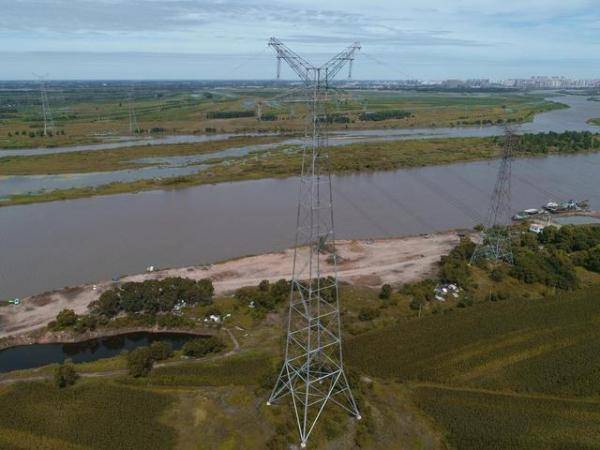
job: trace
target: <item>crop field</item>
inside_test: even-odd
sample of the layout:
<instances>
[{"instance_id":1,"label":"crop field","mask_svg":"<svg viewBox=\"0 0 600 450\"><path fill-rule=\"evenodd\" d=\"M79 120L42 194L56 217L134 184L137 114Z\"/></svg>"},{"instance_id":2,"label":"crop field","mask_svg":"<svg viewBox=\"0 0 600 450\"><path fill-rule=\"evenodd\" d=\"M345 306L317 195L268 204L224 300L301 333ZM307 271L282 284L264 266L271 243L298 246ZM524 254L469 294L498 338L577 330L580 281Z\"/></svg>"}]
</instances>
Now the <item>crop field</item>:
<instances>
[{"instance_id":1,"label":"crop field","mask_svg":"<svg viewBox=\"0 0 600 450\"><path fill-rule=\"evenodd\" d=\"M585 396L600 395L600 355L593 351L600 339L598 320L600 316L600 287L596 286L573 294L566 294L555 299L489 302L464 310L459 309L436 315L430 315L418 320L407 320L394 326L364 334L347 342L346 360L350 366L372 376L408 381L417 380L491 389Z\"/></svg>"},{"instance_id":2,"label":"crop field","mask_svg":"<svg viewBox=\"0 0 600 450\"><path fill-rule=\"evenodd\" d=\"M418 406L447 430L446 440L452 448L463 449L561 449L574 448L587 449L598 448L600 441L600 402L574 401L567 399L518 396L503 393L481 392L430 386L415 387L413 398Z\"/></svg>"},{"instance_id":3,"label":"crop field","mask_svg":"<svg viewBox=\"0 0 600 450\"><path fill-rule=\"evenodd\" d=\"M175 436L173 430L160 422L159 418L169 406L172 400L168 396L144 390L114 385L109 382L87 382L66 390L61 390L45 383L18 383L0 392L0 409L2 413L0 440L0 447L4 449L27 449L31 448L64 449L80 449L87 448L106 449L131 448L164 449L173 446Z\"/></svg>"}]
</instances>

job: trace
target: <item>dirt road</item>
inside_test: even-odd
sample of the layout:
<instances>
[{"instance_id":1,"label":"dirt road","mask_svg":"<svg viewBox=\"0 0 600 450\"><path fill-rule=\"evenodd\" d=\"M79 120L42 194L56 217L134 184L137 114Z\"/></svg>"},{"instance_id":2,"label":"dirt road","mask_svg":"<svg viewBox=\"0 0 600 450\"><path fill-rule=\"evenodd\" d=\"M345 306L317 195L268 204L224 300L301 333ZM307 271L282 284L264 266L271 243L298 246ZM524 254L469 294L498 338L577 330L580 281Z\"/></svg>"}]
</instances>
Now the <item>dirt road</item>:
<instances>
[{"instance_id":1,"label":"dirt road","mask_svg":"<svg viewBox=\"0 0 600 450\"><path fill-rule=\"evenodd\" d=\"M377 287L384 283L399 284L420 279L433 271L440 257L457 244L459 239L455 232L393 239L337 241L336 245L341 262L338 266L339 280L355 284ZM293 250L241 258L206 267L198 266L169 269L121 278L121 282L145 280L176 276L195 279L212 278L217 295L229 293L242 286L255 285L265 279L275 281L281 278L289 278L292 268ZM89 304L98 298L102 292L113 287L113 282L105 281L92 285L83 285L25 298L20 306L8 306L0 308L0 338L33 331L42 327L55 318L62 309L69 308L80 314L86 313ZM331 273L332 267L327 261L327 255L323 255L320 263L325 276Z\"/></svg>"}]
</instances>

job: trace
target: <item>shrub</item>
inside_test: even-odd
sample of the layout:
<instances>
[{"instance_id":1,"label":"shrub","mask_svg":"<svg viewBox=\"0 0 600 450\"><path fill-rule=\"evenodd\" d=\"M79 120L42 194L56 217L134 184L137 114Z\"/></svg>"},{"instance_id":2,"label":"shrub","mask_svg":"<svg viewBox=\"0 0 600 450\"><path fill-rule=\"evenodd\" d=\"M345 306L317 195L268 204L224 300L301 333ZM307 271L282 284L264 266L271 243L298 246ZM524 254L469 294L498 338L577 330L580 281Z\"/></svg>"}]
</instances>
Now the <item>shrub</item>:
<instances>
[{"instance_id":1,"label":"shrub","mask_svg":"<svg viewBox=\"0 0 600 450\"><path fill-rule=\"evenodd\" d=\"M360 309L358 317L360 321L369 321L374 319L380 316L380 310L376 308L372 307L364 307Z\"/></svg>"},{"instance_id":2,"label":"shrub","mask_svg":"<svg viewBox=\"0 0 600 450\"><path fill-rule=\"evenodd\" d=\"M584 260L584 267L589 270L595 272L600 273L600 245L587 252L587 254Z\"/></svg>"},{"instance_id":3,"label":"shrub","mask_svg":"<svg viewBox=\"0 0 600 450\"><path fill-rule=\"evenodd\" d=\"M238 289L235 293L236 298L246 304L253 302L255 307L259 313L263 313L275 310L279 304L287 300L290 293L291 283L284 279L280 279L275 283L271 284L266 280L261 281L257 287L245 287Z\"/></svg>"},{"instance_id":4,"label":"shrub","mask_svg":"<svg viewBox=\"0 0 600 450\"><path fill-rule=\"evenodd\" d=\"M390 299L390 298L392 294L392 289L391 285L387 284L383 284L381 288L379 295L379 299L385 300Z\"/></svg>"},{"instance_id":5,"label":"shrub","mask_svg":"<svg viewBox=\"0 0 600 450\"><path fill-rule=\"evenodd\" d=\"M127 354L127 367L130 375L137 378L138 377L147 376L152 369L154 361L150 347L140 347L133 350Z\"/></svg>"},{"instance_id":6,"label":"shrub","mask_svg":"<svg viewBox=\"0 0 600 450\"><path fill-rule=\"evenodd\" d=\"M151 356L154 361L161 361L167 359L171 357L173 353L172 347L170 343L162 341L154 341L150 346L150 352Z\"/></svg>"},{"instance_id":7,"label":"shrub","mask_svg":"<svg viewBox=\"0 0 600 450\"><path fill-rule=\"evenodd\" d=\"M77 380L79 376L75 370L73 365L68 360L55 369L54 376L54 381L55 385L59 388L63 388L74 385Z\"/></svg>"},{"instance_id":8,"label":"shrub","mask_svg":"<svg viewBox=\"0 0 600 450\"><path fill-rule=\"evenodd\" d=\"M74 325L77 321L77 314L73 310L69 309L64 309L60 311L56 317L55 324L56 329L60 330Z\"/></svg>"},{"instance_id":9,"label":"shrub","mask_svg":"<svg viewBox=\"0 0 600 450\"><path fill-rule=\"evenodd\" d=\"M508 272L505 266L500 265L493 268L490 274L490 278L494 281L496 282L500 282L504 280L507 276Z\"/></svg>"},{"instance_id":10,"label":"shrub","mask_svg":"<svg viewBox=\"0 0 600 450\"><path fill-rule=\"evenodd\" d=\"M221 339L215 336L207 338L201 338L192 340L185 343L182 349L184 355L197 358L202 357L210 353L217 353L224 349L225 346Z\"/></svg>"}]
</instances>

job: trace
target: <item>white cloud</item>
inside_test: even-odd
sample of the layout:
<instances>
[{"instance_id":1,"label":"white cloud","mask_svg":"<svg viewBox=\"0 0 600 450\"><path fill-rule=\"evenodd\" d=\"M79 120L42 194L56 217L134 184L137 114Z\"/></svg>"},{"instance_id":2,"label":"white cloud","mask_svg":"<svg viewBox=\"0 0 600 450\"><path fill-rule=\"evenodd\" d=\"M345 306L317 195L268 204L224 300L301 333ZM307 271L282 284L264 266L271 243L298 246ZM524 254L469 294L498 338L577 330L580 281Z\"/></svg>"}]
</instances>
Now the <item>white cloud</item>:
<instances>
[{"instance_id":1,"label":"white cloud","mask_svg":"<svg viewBox=\"0 0 600 450\"><path fill-rule=\"evenodd\" d=\"M411 62L416 69L434 64L442 57L448 69L457 65L451 61L463 62L465 76L471 75L477 61L488 61L500 66L523 60L555 60L558 74L567 67L566 62L572 58L587 59L594 68L594 58L600 48L600 14L596 0L413 0L396 1L332 0L327 2L311 0L0 0L0 51L162 52L171 53L252 54L264 49L266 41L271 34L286 39L300 51L312 53L332 52L356 39L362 41L366 52Z\"/></svg>"}]
</instances>

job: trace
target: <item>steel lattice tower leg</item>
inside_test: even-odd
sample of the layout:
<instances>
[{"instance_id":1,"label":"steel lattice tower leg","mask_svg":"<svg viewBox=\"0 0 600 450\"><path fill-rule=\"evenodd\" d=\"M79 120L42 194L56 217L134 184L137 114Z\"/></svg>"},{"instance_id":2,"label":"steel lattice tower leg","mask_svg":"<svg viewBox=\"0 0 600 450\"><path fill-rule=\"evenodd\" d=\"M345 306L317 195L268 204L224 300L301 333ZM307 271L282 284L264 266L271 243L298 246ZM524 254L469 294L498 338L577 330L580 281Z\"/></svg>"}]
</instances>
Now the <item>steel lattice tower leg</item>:
<instances>
[{"instance_id":1,"label":"steel lattice tower leg","mask_svg":"<svg viewBox=\"0 0 600 450\"><path fill-rule=\"evenodd\" d=\"M311 116L312 139L310 144L304 147L300 181L296 236L284 362L268 402L268 404L290 394L303 448L307 441L326 405L331 402L341 407L359 420L361 417L343 368L339 301L332 202L332 192L326 134L324 129L326 125L327 69L309 68L311 77L308 81ZM326 252L333 255L334 275L326 278L321 277L321 255Z\"/></svg>"},{"instance_id":2,"label":"steel lattice tower leg","mask_svg":"<svg viewBox=\"0 0 600 450\"><path fill-rule=\"evenodd\" d=\"M502 158L496 182L492 196L490 209L487 220L486 227L482 233L481 242L476 248L471 259L472 264L479 260L485 259L496 263L502 261L512 265L514 261L512 249L511 234L511 186L513 153L516 137L512 128L506 127Z\"/></svg>"}]
</instances>

